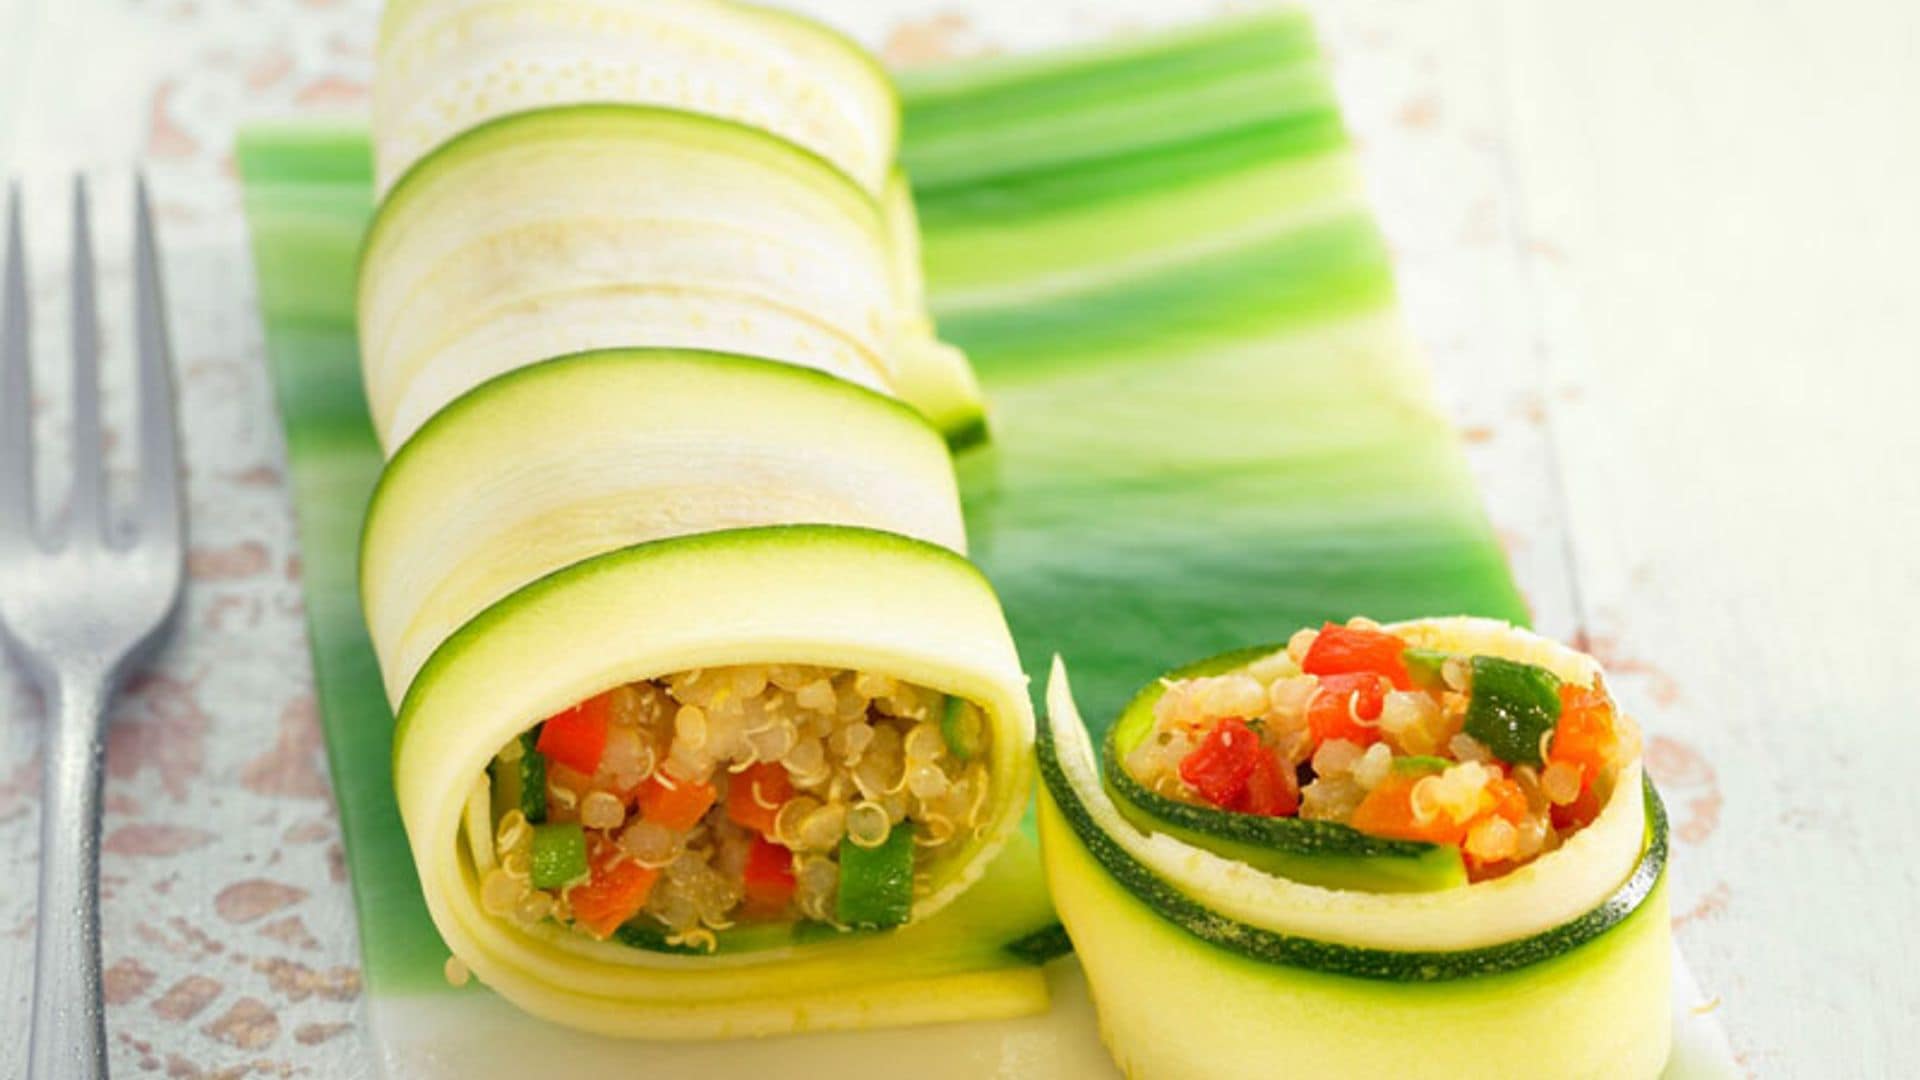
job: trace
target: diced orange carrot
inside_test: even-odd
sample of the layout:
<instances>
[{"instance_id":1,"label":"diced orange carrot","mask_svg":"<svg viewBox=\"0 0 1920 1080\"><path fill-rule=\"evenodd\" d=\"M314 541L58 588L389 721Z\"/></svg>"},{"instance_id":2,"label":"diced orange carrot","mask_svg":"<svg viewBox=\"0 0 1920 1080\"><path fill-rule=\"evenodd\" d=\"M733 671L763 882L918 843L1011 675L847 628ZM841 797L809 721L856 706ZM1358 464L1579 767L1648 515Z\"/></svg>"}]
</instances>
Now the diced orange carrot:
<instances>
[{"instance_id":1,"label":"diced orange carrot","mask_svg":"<svg viewBox=\"0 0 1920 1080\"><path fill-rule=\"evenodd\" d=\"M617 845L595 833L590 840L589 854L590 876L587 882L569 889L566 894L575 924L587 930L597 938L605 939L642 909L660 873L658 869L646 867L629 857L625 857Z\"/></svg>"},{"instance_id":2,"label":"diced orange carrot","mask_svg":"<svg viewBox=\"0 0 1920 1080\"><path fill-rule=\"evenodd\" d=\"M655 773L642 788L639 799L642 818L677 832L691 829L714 804L718 793L712 785Z\"/></svg>"},{"instance_id":3,"label":"diced orange carrot","mask_svg":"<svg viewBox=\"0 0 1920 1080\"><path fill-rule=\"evenodd\" d=\"M1518 783L1504 776L1497 776L1489 782L1484 791L1486 795L1491 797L1491 805L1487 811L1477 816L1476 820L1489 815L1496 815L1517 826L1525 821L1528 811L1527 798Z\"/></svg>"},{"instance_id":4,"label":"diced orange carrot","mask_svg":"<svg viewBox=\"0 0 1920 1080\"><path fill-rule=\"evenodd\" d=\"M1604 770L1616 750L1618 739L1612 703L1604 691L1567 684L1561 687L1562 712L1549 747L1549 761L1566 761L1581 768L1583 790Z\"/></svg>"},{"instance_id":5,"label":"diced orange carrot","mask_svg":"<svg viewBox=\"0 0 1920 1080\"><path fill-rule=\"evenodd\" d=\"M778 763L763 762L733 776L729 782L727 817L736 823L764 834L772 834L778 810L794 795L787 769Z\"/></svg>"},{"instance_id":6,"label":"diced orange carrot","mask_svg":"<svg viewBox=\"0 0 1920 1080\"><path fill-rule=\"evenodd\" d=\"M1466 824L1455 822L1447 813L1438 813L1425 822L1417 819L1413 811L1412 794L1415 784L1423 777L1391 774L1372 789L1355 810L1348 823L1359 831L1381 837L1457 845L1466 834Z\"/></svg>"}]
</instances>

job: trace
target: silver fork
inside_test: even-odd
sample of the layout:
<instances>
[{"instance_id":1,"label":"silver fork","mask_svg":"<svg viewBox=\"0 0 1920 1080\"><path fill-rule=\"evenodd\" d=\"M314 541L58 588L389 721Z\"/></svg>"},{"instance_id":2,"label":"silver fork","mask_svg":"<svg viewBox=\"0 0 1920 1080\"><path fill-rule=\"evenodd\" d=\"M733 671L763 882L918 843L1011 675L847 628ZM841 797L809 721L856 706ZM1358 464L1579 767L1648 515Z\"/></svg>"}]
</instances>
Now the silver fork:
<instances>
[{"instance_id":1,"label":"silver fork","mask_svg":"<svg viewBox=\"0 0 1920 1080\"><path fill-rule=\"evenodd\" d=\"M183 566L182 516L173 394L151 213L143 180L137 183L135 246L139 488L130 532L114 530L105 491L98 377L98 324L86 188L74 181L72 296L72 497L65 528L38 527L33 480L27 295L19 191L11 188L0 353L0 631L42 691L52 723L45 739L35 983L28 1076L33 1080L106 1077L101 993L98 887L101 786L106 708L124 675L158 643L178 600Z\"/></svg>"}]
</instances>

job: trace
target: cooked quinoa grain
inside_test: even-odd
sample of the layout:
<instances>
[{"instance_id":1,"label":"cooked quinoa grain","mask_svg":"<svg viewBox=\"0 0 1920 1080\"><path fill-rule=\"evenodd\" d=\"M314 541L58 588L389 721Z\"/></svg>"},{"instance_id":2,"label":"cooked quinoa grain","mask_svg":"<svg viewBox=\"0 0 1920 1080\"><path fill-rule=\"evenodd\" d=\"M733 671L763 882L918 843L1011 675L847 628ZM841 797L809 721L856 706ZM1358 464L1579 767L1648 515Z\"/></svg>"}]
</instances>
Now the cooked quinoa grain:
<instances>
[{"instance_id":1,"label":"cooked quinoa grain","mask_svg":"<svg viewBox=\"0 0 1920 1080\"><path fill-rule=\"evenodd\" d=\"M1227 673L1169 681L1155 705L1153 726L1120 764L1142 787L1166 797L1225 810L1341 823L1370 834L1458 846L1474 880L1501 875L1556 847L1598 815L1625 765L1639 755L1639 732L1618 710L1597 676L1591 687L1565 682L1543 668L1501 658L1418 649L1368 619L1295 632L1286 647Z\"/></svg>"},{"instance_id":2,"label":"cooked quinoa grain","mask_svg":"<svg viewBox=\"0 0 1920 1080\"><path fill-rule=\"evenodd\" d=\"M803 919L838 924L842 845L905 854L916 893L924 890L929 868L982 828L991 780L981 750L987 727L976 706L883 674L794 665L752 665L693 670L616 688L544 721L531 739L511 741L495 758L493 865L480 879L480 903L486 913L527 927L550 919L603 939L628 924L649 927L671 945L715 948L716 934L740 923ZM534 885L536 830L575 827L585 836L585 861L547 873L571 873L565 885ZM942 722L951 714L974 742L963 756L950 747ZM537 796L514 787L514 778L538 776ZM887 843L901 829L914 841L904 848Z\"/></svg>"}]
</instances>

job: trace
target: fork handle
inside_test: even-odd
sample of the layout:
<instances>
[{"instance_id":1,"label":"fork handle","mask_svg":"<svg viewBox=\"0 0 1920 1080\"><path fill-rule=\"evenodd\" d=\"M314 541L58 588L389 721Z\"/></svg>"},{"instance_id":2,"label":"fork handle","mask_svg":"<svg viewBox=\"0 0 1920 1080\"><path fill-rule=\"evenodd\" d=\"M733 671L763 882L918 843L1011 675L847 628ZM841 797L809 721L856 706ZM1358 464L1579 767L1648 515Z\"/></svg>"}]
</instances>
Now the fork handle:
<instances>
[{"instance_id":1,"label":"fork handle","mask_svg":"<svg viewBox=\"0 0 1920 1080\"><path fill-rule=\"evenodd\" d=\"M98 883L104 731L103 712L109 678L63 678L54 683L51 713L57 722L49 728L44 761L35 985L28 1080L103 1080L107 1076L101 978Z\"/></svg>"}]
</instances>

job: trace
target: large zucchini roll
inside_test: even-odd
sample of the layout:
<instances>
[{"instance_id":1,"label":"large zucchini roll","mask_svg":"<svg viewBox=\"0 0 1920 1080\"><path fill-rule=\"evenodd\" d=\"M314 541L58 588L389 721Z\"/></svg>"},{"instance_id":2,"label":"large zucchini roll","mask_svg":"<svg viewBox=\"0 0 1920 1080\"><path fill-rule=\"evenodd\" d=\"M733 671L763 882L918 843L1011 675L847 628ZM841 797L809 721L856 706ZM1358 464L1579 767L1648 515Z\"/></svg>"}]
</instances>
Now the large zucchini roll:
<instances>
[{"instance_id":1,"label":"large zucchini roll","mask_svg":"<svg viewBox=\"0 0 1920 1080\"><path fill-rule=\"evenodd\" d=\"M455 955L488 984L534 1012L596 1030L661 1037L1027 1012L1042 1000L1038 975L1003 948L1047 921L1029 850L1015 851L959 910L935 916L985 875L1025 809L1032 719L1011 638L990 586L965 559L952 468L941 438L911 409L866 389L788 364L723 354L631 349L559 358L499 377L436 415L389 464L369 510L362 561L363 606L400 717L394 765L399 801L431 912ZM939 976L957 976L965 994L931 993ZM776 964L750 979L739 967ZM875 984L923 979L919 989Z\"/></svg>"},{"instance_id":2,"label":"large zucchini roll","mask_svg":"<svg viewBox=\"0 0 1920 1080\"><path fill-rule=\"evenodd\" d=\"M832 36L786 17L715 2L501 3L417 0L389 12L375 144L409 162L380 205L363 249L358 314L368 401L388 462L368 511L361 553L361 599L396 723L393 766L400 814L433 921L452 952L450 976L469 972L528 1011L595 1032L653 1038L705 1037L1016 1015L1044 1007L1045 981L1018 945L1053 926L1034 842L1016 829L1030 795L1033 713L1007 625L991 586L969 562L948 441L978 428L979 404L964 357L934 342L922 306L911 202L892 165L892 99L873 67ZM490 87L463 110L447 102L471 79ZM605 87L610 104L580 104L583 88Z\"/></svg>"},{"instance_id":3,"label":"large zucchini roll","mask_svg":"<svg viewBox=\"0 0 1920 1080\"><path fill-rule=\"evenodd\" d=\"M1136 1077L1271 1076L1277 1068L1327 1076L1656 1076L1669 1054L1670 935L1663 875L1668 836L1660 802L1641 772L1638 732L1612 701L1592 658L1501 622L1453 617L1381 626L1362 620L1300 632L1286 646L1242 650L1173 672L1139 695L1096 748L1075 708L1064 667L1056 661L1040 743L1043 842L1053 898L1089 976L1106 1041L1124 1071ZM1207 1002L1168 1024L1165 1009L1173 1001Z\"/></svg>"}]
</instances>

